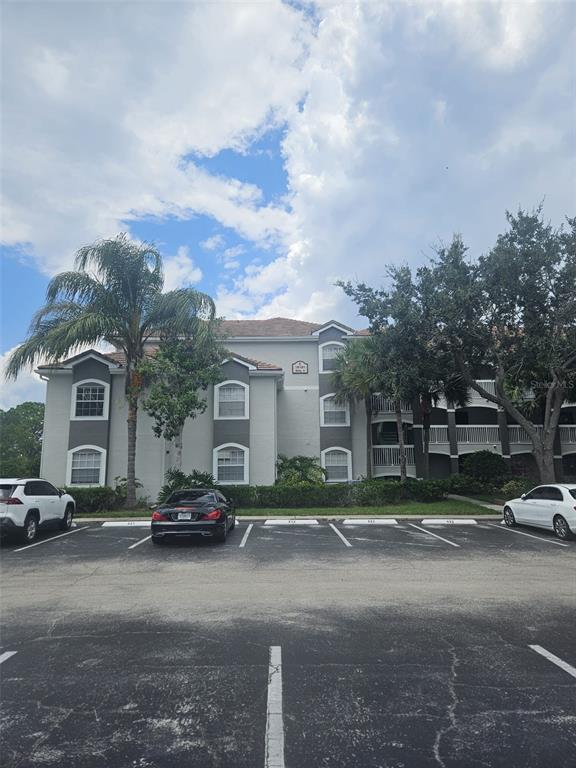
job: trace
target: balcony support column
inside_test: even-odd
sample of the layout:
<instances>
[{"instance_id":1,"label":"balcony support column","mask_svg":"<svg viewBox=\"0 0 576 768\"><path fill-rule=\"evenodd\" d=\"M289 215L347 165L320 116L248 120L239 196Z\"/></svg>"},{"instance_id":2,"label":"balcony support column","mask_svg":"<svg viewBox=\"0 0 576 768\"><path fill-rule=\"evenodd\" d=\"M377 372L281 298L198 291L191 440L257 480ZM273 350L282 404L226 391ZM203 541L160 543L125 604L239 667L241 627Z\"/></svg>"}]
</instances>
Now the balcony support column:
<instances>
[{"instance_id":1,"label":"balcony support column","mask_svg":"<svg viewBox=\"0 0 576 768\"><path fill-rule=\"evenodd\" d=\"M426 470L423 446L423 429L422 414L419 401L415 398L412 404L413 418L413 434L414 454L416 479L428 479Z\"/></svg>"},{"instance_id":2,"label":"balcony support column","mask_svg":"<svg viewBox=\"0 0 576 768\"><path fill-rule=\"evenodd\" d=\"M450 456L451 474L456 475L460 474L459 473L458 446L455 413L454 408L448 408L447 411L448 436L450 448Z\"/></svg>"},{"instance_id":3,"label":"balcony support column","mask_svg":"<svg viewBox=\"0 0 576 768\"><path fill-rule=\"evenodd\" d=\"M506 412L499 406L497 415L499 430L502 455L506 464L506 468L508 472L511 472L511 464L510 441Z\"/></svg>"}]
</instances>

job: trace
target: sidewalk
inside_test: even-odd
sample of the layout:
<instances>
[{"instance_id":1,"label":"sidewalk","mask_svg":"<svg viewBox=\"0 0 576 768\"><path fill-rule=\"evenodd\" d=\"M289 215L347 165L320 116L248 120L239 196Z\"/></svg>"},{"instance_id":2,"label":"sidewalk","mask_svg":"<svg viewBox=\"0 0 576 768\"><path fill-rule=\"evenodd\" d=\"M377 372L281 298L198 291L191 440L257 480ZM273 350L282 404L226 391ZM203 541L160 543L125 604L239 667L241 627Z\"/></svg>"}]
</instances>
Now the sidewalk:
<instances>
[{"instance_id":1,"label":"sidewalk","mask_svg":"<svg viewBox=\"0 0 576 768\"><path fill-rule=\"evenodd\" d=\"M502 505L499 505L480 501L469 497L453 494L448 494L447 498L459 501L467 502L476 504L485 508L497 511L500 513L502 512Z\"/></svg>"}]
</instances>

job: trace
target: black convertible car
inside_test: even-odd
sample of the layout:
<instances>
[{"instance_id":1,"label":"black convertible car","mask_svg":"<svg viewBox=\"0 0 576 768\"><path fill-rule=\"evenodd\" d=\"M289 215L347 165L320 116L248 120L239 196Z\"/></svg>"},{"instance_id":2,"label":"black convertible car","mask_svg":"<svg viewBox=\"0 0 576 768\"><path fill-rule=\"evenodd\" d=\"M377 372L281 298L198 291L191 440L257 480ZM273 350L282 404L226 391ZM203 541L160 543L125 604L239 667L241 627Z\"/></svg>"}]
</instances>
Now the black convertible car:
<instances>
[{"instance_id":1,"label":"black convertible car","mask_svg":"<svg viewBox=\"0 0 576 768\"><path fill-rule=\"evenodd\" d=\"M233 529L236 523L234 507L233 503L219 491L214 489L196 489L182 489L175 491L163 502L155 507L152 516L151 524L152 542L156 544L161 544L168 538L194 535L214 538L218 541L224 542L229 531Z\"/></svg>"}]
</instances>

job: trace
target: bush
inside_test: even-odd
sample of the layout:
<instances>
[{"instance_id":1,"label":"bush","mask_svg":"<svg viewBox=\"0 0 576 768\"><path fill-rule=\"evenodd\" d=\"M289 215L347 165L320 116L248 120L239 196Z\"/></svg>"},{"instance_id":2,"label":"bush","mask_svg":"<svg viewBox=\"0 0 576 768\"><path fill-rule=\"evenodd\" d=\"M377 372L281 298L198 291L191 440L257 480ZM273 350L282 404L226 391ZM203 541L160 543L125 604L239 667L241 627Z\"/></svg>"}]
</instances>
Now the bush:
<instances>
[{"instance_id":1,"label":"bush","mask_svg":"<svg viewBox=\"0 0 576 768\"><path fill-rule=\"evenodd\" d=\"M350 487L350 504L356 506L381 506L400 502L404 496L405 488L398 482L383 480L365 480Z\"/></svg>"},{"instance_id":2,"label":"bush","mask_svg":"<svg viewBox=\"0 0 576 768\"><path fill-rule=\"evenodd\" d=\"M346 506L348 501L350 485L344 483L328 484L300 483L296 484L267 486L260 486L256 487L257 506L275 508L338 507Z\"/></svg>"},{"instance_id":3,"label":"bush","mask_svg":"<svg viewBox=\"0 0 576 768\"><path fill-rule=\"evenodd\" d=\"M501 455L487 450L483 450L467 455L462 464L462 470L463 474L483 482L489 483L489 482L498 484L499 479L504 478L508 474L506 462Z\"/></svg>"},{"instance_id":4,"label":"bush","mask_svg":"<svg viewBox=\"0 0 576 768\"><path fill-rule=\"evenodd\" d=\"M318 457L301 455L290 457L280 454L276 463L277 471L277 479L276 484L281 485L297 485L301 483L317 484L323 482L327 475L326 470L320 466L320 462Z\"/></svg>"},{"instance_id":5,"label":"bush","mask_svg":"<svg viewBox=\"0 0 576 768\"><path fill-rule=\"evenodd\" d=\"M158 498L159 502L165 501L172 492L184 488L211 488L215 487L216 482L214 477L210 473L194 470L189 475L180 470L175 468L170 468L165 474L165 483L160 490Z\"/></svg>"},{"instance_id":6,"label":"bush","mask_svg":"<svg viewBox=\"0 0 576 768\"><path fill-rule=\"evenodd\" d=\"M258 506L257 493L257 489L255 486L241 485L236 486L230 485L222 486L219 488L227 498L232 500L237 508L252 508Z\"/></svg>"},{"instance_id":7,"label":"bush","mask_svg":"<svg viewBox=\"0 0 576 768\"><path fill-rule=\"evenodd\" d=\"M427 502L439 501L446 497L448 490L446 482L442 480L420 480L408 479L405 484L403 497L407 499L411 499L416 501Z\"/></svg>"},{"instance_id":8,"label":"bush","mask_svg":"<svg viewBox=\"0 0 576 768\"><path fill-rule=\"evenodd\" d=\"M503 498L508 500L519 497L523 494L528 492L539 483L527 478L517 478L508 481L501 486L500 492Z\"/></svg>"},{"instance_id":9,"label":"bush","mask_svg":"<svg viewBox=\"0 0 576 768\"><path fill-rule=\"evenodd\" d=\"M447 490L451 493L464 495L468 494L479 495L484 494L489 495L494 493L496 489L493 485L478 480L466 475L453 475L445 481L437 481L447 485Z\"/></svg>"},{"instance_id":10,"label":"bush","mask_svg":"<svg viewBox=\"0 0 576 768\"><path fill-rule=\"evenodd\" d=\"M76 505L76 515L91 514L95 514L99 512L121 508L124 504L125 498L121 491L107 486L89 487L82 487L75 486L71 487L65 487L64 490L74 498Z\"/></svg>"}]
</instances>

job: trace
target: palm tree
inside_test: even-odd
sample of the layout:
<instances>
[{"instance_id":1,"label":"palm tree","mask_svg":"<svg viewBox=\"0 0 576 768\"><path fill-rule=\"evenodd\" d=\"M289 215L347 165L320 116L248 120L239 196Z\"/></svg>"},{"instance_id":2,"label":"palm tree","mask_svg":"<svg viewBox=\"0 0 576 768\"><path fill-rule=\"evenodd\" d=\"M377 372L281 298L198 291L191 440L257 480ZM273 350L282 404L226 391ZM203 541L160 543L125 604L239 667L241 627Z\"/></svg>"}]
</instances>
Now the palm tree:
<instances>
[{"instance_id":1,"label":"palm tree","mask_svg":"<svg viewBox=\"0 0 576 768\"><path fill-rule=\"evenodd\" d=\"M338 354L332 376L332 383L334 387L336 402L344 403L364 402L366 413L366 455L367 477L372 478L372 455L371 418L373 413L372 396L381 389L381 380L380 347L374 336L368 336L349 342L345 348Z\"/></svg>"},{"instance_id":2,"label":"palm tree","mask_svg":"<svg viewBox=\"0 0 576 768\"><path fill-rule=\"evenodd\" d=\"M162 292L164 283L162 257L152 244L131 242L125 233L121 233L116 238L101 240L78 250L75 260L75 270L56 275L47 287L46 303L33 318L26 341L15 350L8 363L6 376L15 378L21 369L42 360L54 362L81 348L105 341L123 351L126 358L125 392L128 403L127 506L135 506L135 487L136 432L139 400L142 388L142 378L137 368L145 356L145 344L152 338L193 338L203 331L204 324L215 317L214 301L207 295L190 288Z\"/></svg>"}]
</instances>

